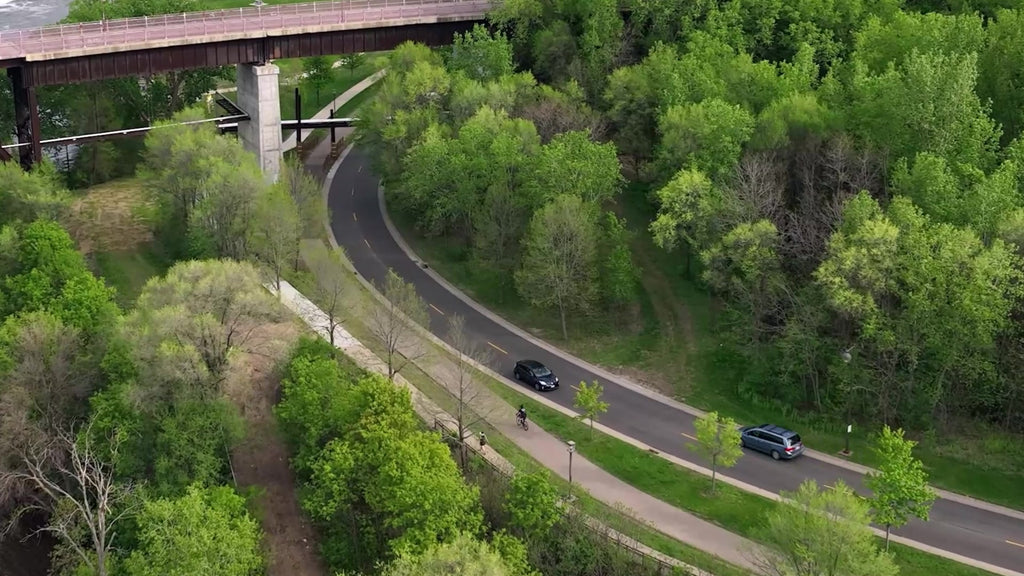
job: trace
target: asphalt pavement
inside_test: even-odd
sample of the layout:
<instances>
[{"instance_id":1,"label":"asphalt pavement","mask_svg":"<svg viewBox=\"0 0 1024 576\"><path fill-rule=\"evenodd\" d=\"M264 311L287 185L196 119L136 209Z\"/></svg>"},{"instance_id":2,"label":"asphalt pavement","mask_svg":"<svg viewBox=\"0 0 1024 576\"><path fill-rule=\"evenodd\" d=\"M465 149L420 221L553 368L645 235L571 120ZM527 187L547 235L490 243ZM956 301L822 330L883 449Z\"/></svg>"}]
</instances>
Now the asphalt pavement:
<instances>
[{"instance_id":1,"label":"asphalt pavement","mask_svg":"<svg viewBox=\"0 0 1024 576\"><path fill-rule=\"evenodd\" d=\"M559 377L563 387L545 395L553 401L572 409L575 394L569 385L582 381L601 380L610 409L601 418L602 424L664 452L705 465L699 456L687 449L681 434L694 435L693 415L593 372L582 362L572 362L516 334L463 301L431 277L419 264L410 259L388 231L378 198L378 179L372 172L369 157L353 148L338 168L330 185L329 204L332 231L358 272L376 285L381 285L389 268L416 287L418 293L430 306L430 331L447 341L445 317L454 313L464 317L467 331L491 347L490 368L510 378L515 360L526 358L537 359L550 367ZM929 522L914 520L892 533L905 538L1009 570L1024 572L1024 522L1018 517L940 497L934 504ZM724 475L773 492L795 490L802 481L811 477L826 486L841 480L866 495L861 473L806 455L790 461L776 461L759 453L747 451L734 468L727 470Z\"/></svg>"}]
</instances>

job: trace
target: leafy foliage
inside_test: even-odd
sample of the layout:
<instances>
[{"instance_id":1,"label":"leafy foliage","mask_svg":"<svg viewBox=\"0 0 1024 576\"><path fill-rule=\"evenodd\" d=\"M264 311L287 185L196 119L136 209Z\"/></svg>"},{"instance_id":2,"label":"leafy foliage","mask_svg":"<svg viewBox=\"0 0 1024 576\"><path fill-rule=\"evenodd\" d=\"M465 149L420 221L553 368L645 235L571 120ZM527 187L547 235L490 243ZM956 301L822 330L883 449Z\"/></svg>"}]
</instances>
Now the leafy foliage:
<instances>
[{"instance_id":1,"label":"leafy foliage","mask_svg":"<svg viewBox=\"0 0 1024 576\"><path fill-rule=\"evenodd\" d=\"M716 412L709 412L695 421L697 444L690 446L700 452L712 462L712 493L714 492L718 465L731 468L743 454L740 444L740 433L735 422L730 418L721 416Z\"/></svg>"},{"instance_id":2,"label":"leafy foliage","mask_svg":"<svg viewBox=\"0 0 1024 576\"><path fill-rule=\"evenodd\" d=\"M920 461L914 458L911 452L916 443L903 437L903 429L894 430L885 425L877 439L876 449L881 463L879 473L868 474L865 483L874 495L871 502L874 521L886 527L886 550L888 546L890 529L903 526L911 515L924 520L928 520L928 512L937 494L927 485L927 476Z\"/></svg>"}]
</instances>

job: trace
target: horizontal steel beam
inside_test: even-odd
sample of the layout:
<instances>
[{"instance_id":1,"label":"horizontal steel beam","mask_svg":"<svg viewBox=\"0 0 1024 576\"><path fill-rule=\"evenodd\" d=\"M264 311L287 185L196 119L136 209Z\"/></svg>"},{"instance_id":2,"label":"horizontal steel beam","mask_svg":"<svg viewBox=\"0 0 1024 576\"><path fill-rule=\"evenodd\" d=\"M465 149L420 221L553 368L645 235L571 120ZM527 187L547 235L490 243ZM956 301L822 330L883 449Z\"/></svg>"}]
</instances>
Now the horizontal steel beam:
<instances>
[{"instance_id":1,"label":"horizontal steel beam","mask_svg":"<svg viewBox=\"0 0 1024 576\"><path fill-rule=\"evenodd\" d=\"M209 123L217 123L217 127L222 133L237 132L239 121L244 121L249 119L248 115L243 114L174 124L168 124L66 137L44 140L40 143L43 147L64 146L75 144L82 144L95 141L144 136L152 130L168 127ZM313 119L301 121L301 127L311 129L337 127L351 127L357 122L358 118L329 118L327 119ZM10 157L9 151L31 145L30 143L21 144L16 143L0 147L0 160L4 160L5 156ZM300 123L296 120L285 120L281 122L282 130L295 129Z\"/></svg>"}]
</instances>

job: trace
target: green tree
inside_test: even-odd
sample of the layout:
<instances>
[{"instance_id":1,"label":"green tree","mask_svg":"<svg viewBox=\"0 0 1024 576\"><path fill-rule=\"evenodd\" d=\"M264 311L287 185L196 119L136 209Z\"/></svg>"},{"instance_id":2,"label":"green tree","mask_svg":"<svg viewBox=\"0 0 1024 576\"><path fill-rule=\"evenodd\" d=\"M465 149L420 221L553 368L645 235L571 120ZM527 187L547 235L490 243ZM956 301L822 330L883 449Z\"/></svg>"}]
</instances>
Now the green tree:
<instances>
[{"instance_id":1,"label":"green tree","mask_svg":"<svg viewBox=\"0 0 1024 576\"><path fill-rule=\"evenodd\" d=\"M161 414L156 424L153 452L153 483L158 494L168 496L179 496L192 482L209 487L231 480L228 459L231 450L244 435L244 424L233 405L223 400L204 401L190 400L180 400L173 403L167 413Z\"/></svg>"},{"instance_id":2,"label":"green tree","mask_svg":"<svg viewBox=\"0 0 1024 576\"><path fill-rule=\"evenodd\" d=\"M898 569L889 555L876 549L869 521L868 505L840 480L831 489L820 491L816 483L810 479L802 483L797 492L782 494L787 500L770 515L767 524L761 532L761 540L765 546L758 554L757 562L767 573L788 574L795 576L896 576Z\"/></svg>"},{"instance_id":3,"label":"green tree","mask_svg":"<svg viewBox=\"0 0 1024 576\"><path fill-rule=\"evenodd\" d=\"M926 521L932 504L936 495L927 482L927 475L920 460L913 457L912 451L917 442L904 438L903 429L894 430L885 425L877 438L875 450L880 462L878 473L867 473L865 484L873 493L871 500L872 516L876 523L885 526L886 532L885 544L888 551L890 530L905 525L911 515Z\"/></svg>"},{"instance_id":4,"label":"green tree","mask_svg":"<svg viewBox=\"0 0 1024 576\"><path fill-rule=\"evenodd\" d=\"M286 190L291 197L298 211L302 238L319 238L327 221L327 208L323 198L323 191L321 185L304 167L299 159L293 158L286 158L282 165L276 185Z\"/></svg>"},{"instance_id":5,"label":"green tree","mask_svg":"<svg viewBox=\"0 0 1024 576\"><path fill-rule=\"evenodd\" d=\"M347 415L343 418L344 433L329 442L312 464L310 480L301 504L312 518L329 530L332 546L324 551L334 568L360 568L405 554L418 554L441 542L449 542L460 533L478 534L483 526L477 490L465 484L448 449L435 435L418 431L408 391L395 386L381 376L373 375L359 381L345 400Z\"/></svg>"},{"instance_id":6,"label":"green tree","mask_svg":"<svg viewBox=\"0 0 1024 576\"><path fill-rule=\"evenodd\" d=\"M1018 10L999 10L996 14L994 21L987 22L985 47L979 51L978 63L979 69L978 92L984 101L992 100L992 117L1001 125L1004 142L1008 142L1019 136L1024 128L1024 98L1016 87L1020 77L1015 73L1024 61L1024 15Z\"/></svg>"},{"instance_id":7,"label":"green tree","mask_svg":"<svg viewBox=\"0 0 1024 576\"><path fill-rule=\"evenodd\" d=\"M529 474L516 473L512 478L505 496L504 510L509 515L509 522L513 531L529 541L548 537L550 531L561 519L562 513L558 506L559 494L550 480L550 475L547 469Z\"/></svg>"},{"instance_id":8,"label":"green tree","mask_svg":"<svg viewBox=\"0 0 1024 576\"><path fill-rule=\"evenodd\" d=\"M664 182L682 168L692 168L707 174L716 181L730 175L738 161L743 147L750 138L754 127L754 119L744 108L715 99L695 103L670 107L659 119L658 126L661 139L658 149L659 170Z\"/></svg>"},{"instance_id":9,"label":"green tree","mask_svg":"<svg viewBox=\"0 0 1024 576\"><path fill-rule=\"evenodd\" d=\"M319 107L321 103L320 96L321 90L326 87L332 82L334 73L333 67L333 63L327 56L315 56L302 59L303 75L303 81L313 88L315 95L315 106Z\"/></svg>"},{"instance_id":10,"label":"green tree","mask_svg":"<svg viewBox=\"0 0 1024 576\"><path fill-rule=\"evenodd\" d=\"M355 71L366 65L367 61L365 53L359 52L346 55L342 59L342 64L349 72L350 76L355 76Z\"/></svg>"},{"instance_id":11,"label":"green tree","mask_svg":"<svg viewBox=\"0 0 1024 576\"><path fill-rule=\"evenodd\" d=\"M512 45L504 33L500 32L493 34L484 26L477 24L472 30L463 34L456 33L454 39L449 60L450 70L464 72L469 78L480 81L492 81L514 72L512 53Z\"/></svg>"},{"instance_id":12,"label":"green tree","mask_svg":"<svg viewBox=\"0 0 1024 576\"><path fill-rule=\"evenodd\" d=\"M730 211L735 211L731 197L715 186L704 173L692 169L681 170L668 184L655 192L659 207L657 217L649 226L655 242L662 249L671 250L676 248L682 239L692 251L699 251L710 245L723 233L730 220Z\"/></svg>"},{"instance_id":13,"label":"green tree","mask_svg":"<svg viewBox=\"0 0 1024 576\"><path fill-rule=\"evenodd\" d=\"M560 317L563 338L568 339L567 314L573 310L587 310L594 298L596 290L597 268L596 264L597 230L593 209L576 196L562 195L546 205L533 216L524 239L522 263L516 274L516 284L520 294L533 305L557 308Z\"/></svg>"},{"instance_id":14,"label":"green tree","mask_svg":"<svg viewBox=\"0 0 1024 576\"><path fill-rule=\"evenodd\" d=\"M749 337L751 342L757 342L768 329L766 319L778 313L778 306L787 289L785 277L778 251L781 240L775 226L765 219L754 223L741 223L731 230L718 243L700 254L704 267L703 278L711 288L728 297L729 305L738 308L744 318L744 323L752 327Z\"/></svg>"},{"instance_id":15,"label":"green tree","mask_svg":"<svg viewBox=\"0 0 1024 576\"><path fill-rule=\"evenodd\" d=\"M732 467L742 455L740 432L735 422L729 417L721 416L716 412L710 412L695 421L697 444L689 446L705 456L712 463L712 494L716 489L717 466Z\"/></svg>"},{"instance_id":16,"label":"green tree","mask_svg":"<svg viewBox=\"0 0 1024 576\"><path fill-rule=\"evenodd\" d=\"M936 52L920 53L914 50L901 66L888 68L878 75L868 73L863 65L856 67L851 84L851 94L842 96L852 102L848 109L847 121L856 132L876 146L889 151L894 159L913 157L917 152L930 152L943 158L953 166L964 165L987 171L994 165L999 129L988 116L986 107L976 94L977 60L975 54L949 55Z\"/></svg>"},{"instance_id":17,"label":"green tree","mask_svg":"<svg viewBox=\"0 0 1024 576\"><path fill-rule=\"evenodd\" d=\"M280 401L274 410L282 431L292 448L294 469L302 476L308 474L311 462L327 442L343 435L352 422L351 406L361 404L353 399L351 389L362 373L351 366L345 370L335 357L336 349L319 338L307 337L300 340L292 354L285 370ZM381 396L389 395L389 390L382 390Z\"/></svg>"},{"instance_id":18,"label":"green tree","mask_svg":"<svg viewBox=\"0 0 1024 576\"><path fill-rule=\"evenodd\" d=\"M626 227L625 219L619 218L611 211L605 213L601 223L599 246L599 271L600 291L605 302L611 306L625 306L634 301L639 283L639 270L633 261L630 247L631 233Z\"/></svg>"},{"instance_id":19,"label":"green tree","mask_svg":"<svg viewBox=\"0 0 1024 576\"><path fill-rule=\"evenodd\" d=\"M190 486L182 498L146 501L137 519L139 545L124 562L125 571L130 576L191 576L198 574L213 576L256 576L264 566L261 550L261 536L258 521L248 515L244 499L228 487L209 487Z\"/></svg>"},{"instance_id":20,"label":"green tree","mask_svg":"<svg viewBox=\"0 0 1024 576\"><path fill-rule=\"evenodd\" d=\"M272 272L276 290L280 292L281 276L284 269L295 261L298 255L300 237L302 229L299 212L294 199L283 186L278 185L270 188L257 199L252 216L253 220L250 230L251 238L248 243L254 255L258 261L269 267Z\"/></svg>"},{"instance_id":21,"label":"green tree","mask_svg":"<svg viewBox=\"0 0 1024 576\"><path fill-rule=\"evenodd\" d=\"M433 547L418 556L403 556L384 569L383 576L448 576L455 574L466 576L515 576L505 564L501 555L485 542L477 540L467 535L461 534L450 542Z\"/></svg>"},{"instance_id":22,"label":"green tree","mask_svg":"<svg viewBox=\"0 0 1024 576\"><path fill-rule=\"evenodd\" d=\"M587 131L574 131L556 135L542 150L537 165L537 180L535 185L539 187L541 197L549 200L564 194L574 195L599 208L616 196L623 184L623 180L615 146L610 143L600 144L592 141Z\"/></svg>"},{"instance_id":23,"label":"green tree","mask_svg":"<svg viewBox=\"0 0 1024 576\"><path fill-rule=\"evenodd\" d=\"M49 163L37 164L31 172L24 172L17 163L13 162L0 162L0 182L4 183L0 190L0 226L17 221L30 222L39 218L55 220L63 213L70 201L70 196L58 180L58 176Z\"/></svg>"},{"instance_id":24,"label":"green tree","mask_svg":"<svg viewBox=\"0 0 1024 576\"><path fill-rule=\"evenodd\" d=\"M216 396L225 378L231 355L240 351L249 351L258 340L256 327L279 319L282 312L273 298L261 285L258 273L251 264L227 260L183 262L172 267L163 278L152 278L146 285L126 323L128 337L138 344L134 347L137 366L145 372L140 380L149 394L166 397L185 387L207 398Z\"/></svg>"},{"instance_id":25,"label":"green tree","mask_svg":"<svg viewBox=\"0 0 1024 576\"><path fill-rule=\"evenodd\" d=\"M574 402L574 406L582 411L578 418L581 420L588 419L590 422L590 436L593 437L593 425L599 415L607 411L609 404L601 400L603 393L603 387L596 380L589 386L585 381L581 381L575 396Z\"/></svg>"}]
</instances>

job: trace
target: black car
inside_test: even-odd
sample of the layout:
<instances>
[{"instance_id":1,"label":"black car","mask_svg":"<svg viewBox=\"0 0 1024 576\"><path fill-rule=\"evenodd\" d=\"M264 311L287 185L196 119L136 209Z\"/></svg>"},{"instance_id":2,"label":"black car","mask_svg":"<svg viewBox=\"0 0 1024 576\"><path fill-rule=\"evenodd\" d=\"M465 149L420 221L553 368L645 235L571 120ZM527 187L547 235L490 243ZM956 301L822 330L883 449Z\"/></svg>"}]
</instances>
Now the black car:
<instances>
[{"instance_id":1,"label":"black car","mask_svg":"<svg viewBox=\"0 0 1024 576\"><path fill-rule=\"evenodd\" d=\"M521 360L516 362L514 370L514 374L517 380L524 382L532 386L538 391L545 391L554 390L559 388L559 381L552 371L539 362L532 360Z\"/></svg>"}]
</instances>

